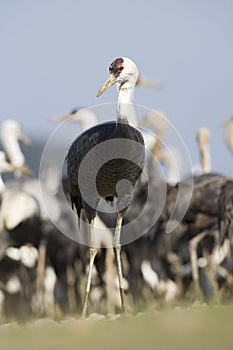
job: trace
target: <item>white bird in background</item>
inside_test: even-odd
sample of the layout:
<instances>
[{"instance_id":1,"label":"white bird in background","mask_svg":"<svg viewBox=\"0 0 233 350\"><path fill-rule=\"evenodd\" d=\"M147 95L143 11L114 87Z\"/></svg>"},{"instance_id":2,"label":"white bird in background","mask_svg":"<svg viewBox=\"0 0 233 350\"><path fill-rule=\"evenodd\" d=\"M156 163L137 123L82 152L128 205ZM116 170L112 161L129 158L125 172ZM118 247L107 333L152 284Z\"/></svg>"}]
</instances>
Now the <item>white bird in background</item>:
<instances>
[{"instance_id":1,"label":"white bird in background","mask_svg":"<svg viewBox=\"0 0 233 350\"><path fill-rule=\"evenodd\" d=\"M44 274L46 247L42 238L44 233L43 228L48 221L57 222L61 215L61 208L57 199L44 188L43 183L40 183L38 178L31 179L22 177L19 179L9 180L4 188L2 197L0 213L2 225L4 229L11 231L11 236L16 245L23 243L31 243L38 248L38 273L37 275L40 287L38 290L38 295L42 293L42 286ZM10 161L12 172L22 175L24 173L28 174L32 172L22 164L25 164L25 158L19 144L20 141L24 140L24 142L29 143L29 141L23 134L20 126L18 122L13 120L8 120L3 123L1 130L1 140ZM48 215L47 207L53 208ZM38 308L43 307L36 301ZM41 191L43 191L43 198L41 192ZM46 202L46 208L44 202Z\"/></svg>"},{"instance_id":2,"label":"white bird in background","mask_svg":"<svg viewBox=\"0 0 233 350\"><path fill-rule=\"evenodd\" d=\"M12 230L16 228L20 223L25 222L31 217L35 215L38 211L38 205L34 198L33 198L26 193L25 192L13 189L4 183L1 174L5 172L13 172L16 170L24 174L25 167L17 167L9 163L6 159L5 153L2 150L0 153L0 200L1 204L0 209L0 232L3 232L3 230Z\"/></svg>"},{"instance_id":3,"label":"white bird in background","mask_svg":"<svg viewBox=\"0 0 233 350\"><path fill-rule=\"evenodd\" d=\"M0 214L3 221L4 225L7 230L12 230L16 228L20 223L25 222L33 216L38 214L39 212L38 204L34 197L30 196L28 193L8 188L7 187L3 193Z\"/></svg>"},{"instance_id":4,"label":"white bird in background","mask_svg":"<svg viewBox=\"0 0 233 350\"><path fill-rule=\"evenodd\" d=\"M20 147L20 141L22 141L26 144L30 144L30 141L22 132L20 124L14 120L7 120L2 124L1 131L1 142L6 152L8 158L11 165L11 169L13 168L14 172L20 172L29 175L33 174L28 168L24 166L25 162L25 158L23 153ZM43 194L47 197L42 199L41 192L41 187L43 188L43 184L40 184L38 178L27 178L22 181L14 180L8 182L9 186L11 189L23 191L35 198L39 205L42 220L49 220L48 214L44 204L44 200L49 206L53 207L53 217L50 219L56 221L60 214L57 203L57 200L45 190L43 189Z\"/></svg>"},{"instance_id":5,"label":"white bird in background","mask_svg":"<svg viewBox=\"0 0 233 350\"><path fill-rule=\"evenodd\" d=\"M27 175L29 175L31 170L26 167L22 166L17 166L10 163L9 162L4 151L0 151L0 196L2 197L3 194L6 188L6 186L2 178L1 174L8 172L13 172L18 171Z\"/></svg>"},{"instance_id":6,"label":"white bird in background","mask_svg":"<svg viewBox=\"0 0 233 350\"><path fill-rule=\"evenodd\" d=\"M14 167L14 172L16 176L23 173L24 174L31 175L32 171L24 166L25 162L25 158L20 146L20 142L23 142L28 145L32 142L23 134L20 124L17 121L12 119L8 119L2 123L0 135L1 135L1 142L4 149L11 165L12 170ZM38 178L27 178L22 181L14 180L8 182L9 186L12 190L18 190L22 191L35 198L39 205L40 209L41 217L44 221L49 219L47 211L44 205L44 199L49 205L53 206L53 214L52 220L56 220L60 214L57 204L56 206L57 201L53 197L52 195L47 194L46 198L42 198L39 180ZM44 189L42 193L47 193ZM43 187L43 184L40 185Z\"/></svg>"},{"instance_id":7,"label":"white bird in background","mask_svg":"<svg viewBox=\"0 0 233 350\"><path fill-rule=\"evenodd\" d=\"M53 122L61 122L67 120L71 122L75 122L79 124L81 128L82 132L97 124L98 122L96 114L91 110L83 107L78 107L73 110L69 113L68 113L51 118L52 123Z\"/></svg>"},{"instance_id":8,"label":"white bird in background","mask_svg":"<svg viewBox=\"0 0 233 350\"><path fill-rule=\"evenodd\" d=\"M2 124L0 134L1 138L1 142L4 149L11 164L18 167L21 167L25 165L25 158L20 148L19 142L23 142L25 145L29 145L31 143L30 139L23 134L20 124L15 120L11 119L6 119ZM16 172L16 175L19 176L21 172Z\"/></svg>"},{"instance_id":9,"label":"white bird in background","mask_svg":"<svg viewBox=\"0 0 233 350\"><path fill-rule=\"evenodd\" d=\"M0 216L0 220L4 226L8 230L12 230L17 227L20 223L24 222L33 215L35 215L38 211L38 204L36 200L32 196L21 190L18 190L13 188L4 182L1 176L2 172L12 172L19 171L28 174L28 168L21 166L16 166L12 164L7 161L5 153L2 150L0 153L0 191L1 199Z\"/></svg>"}]
</instances>

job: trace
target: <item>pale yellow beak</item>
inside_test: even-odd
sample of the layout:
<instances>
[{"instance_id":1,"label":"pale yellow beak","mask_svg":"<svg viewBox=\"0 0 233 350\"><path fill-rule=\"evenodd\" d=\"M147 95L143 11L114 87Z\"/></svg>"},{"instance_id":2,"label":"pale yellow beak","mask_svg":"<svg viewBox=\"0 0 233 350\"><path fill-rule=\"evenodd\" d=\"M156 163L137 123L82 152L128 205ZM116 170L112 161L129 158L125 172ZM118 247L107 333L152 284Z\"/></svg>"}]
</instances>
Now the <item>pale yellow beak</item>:
<instances>
[{"instance_id":1,"label":"pale yellow beak","mask_svg":"<svg viewBox=\"0 0 233 350\"><path fill-rule=\"evenodd\" d=\"M66 120L70 117L70 114L65 114L63 115L55 116L50 119L51 122L58 122Z\"/></svg>"},{"instance_id":2,"label":"pale yellow beak","mask_svg":"<svg viewBox=\"0 0 233 350\"><path fill-rule=\"evenodd\" d=\"M137 81L136 84L138 86L150 87L152 88L161 89L162 87L162 85L158 82L154 80L149 79L141 76L139 76Z\"/></svg>"},{"instance_id":3,"label":"pale yellow beak","mask_svg":"<svg viewBox=\"0 0 233 350\"><path fill-rule=\"evenodd\" d=\"M228 118L230 119L225 120L221 122L220 121L220 126L224 127L228 126L232 121L233 123L233 118Z\"/></svg>"},{"instance_id":4,"label":"pale yellow beak","mask_svg":"<svg viewBox=\"0 0 233 350\"><path fill-rule=\"evenodd\" d=\"M24 174L30 176L32 176L33 173L32 170L25 166L19 166L11 165L12 170L15 171L19 171Z\"/></svg>"},{"instance_id":5,"label":"pale yellow beak","mask_svg":"<svg viewBox=\"0 0 233 350\"><path fill-rule=\"evenodd\" d=\"M31 144L31 140L26 136L22 133L20 133L18 137L19 141L23 142L25 145L30 145Z\"/></svg>"},{"instance_id":6,"label":"pale yellow beak","mask_svg":"<svg viewBox=\"0 0 233 350\"><path fill-rule=\"evenodd\" d=\"M108 78L99 91L98 90L97 97L98 97L102 95L106 90L116 82L116 78L113 74L109 74Z\"/></svg>"}]
</instances>

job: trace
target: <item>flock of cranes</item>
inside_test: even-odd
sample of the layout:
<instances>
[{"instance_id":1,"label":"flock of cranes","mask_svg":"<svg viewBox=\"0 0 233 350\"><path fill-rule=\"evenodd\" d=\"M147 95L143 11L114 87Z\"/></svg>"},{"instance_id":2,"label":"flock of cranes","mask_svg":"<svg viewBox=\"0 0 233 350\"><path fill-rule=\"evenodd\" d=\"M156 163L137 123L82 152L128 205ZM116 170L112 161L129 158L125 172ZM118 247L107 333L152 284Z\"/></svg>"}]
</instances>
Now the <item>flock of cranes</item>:
<instances>
[{"instance_id":1,"label":"flock of cranes","mask_svg":"<svg viewBox=\"0 0 233 350\"><path fill-rule=\"evenodd\" d=\"M160 112L149 112L139 124L133 105L133 91L136 84L157 85L138 77L138 71L134 62L127 58L118 58L110 64L108 78L98 93L98 97L114 84L118 84L118 96L116 120L98 125L97 116L89 109L79 108L67 114L53 119L57 121L66 120L79 123L83 131L73 142L66 157L67 175L55 194L50 192L43 181L33 177L20 147L20 141L30 146L30 140L24 135L18 122L14 120L6 120L1 126L0 177L0 321L17 318L21 320L44 315L58 317L68 313L80 313L84 318L91 310L104 313L125 311L129 309L138 311L151 305L178 303L185 299L190 302L213 298L220 299L232 297L233 285L232 235L233 227L233 178L211 172L211 160L209 147L210 131L203 127L198 130L197 139L200 155L201 173L179 181L173 177L169 182L169 172L173 163L163 143L167 127L166 116ZM226 121L226 142L231 151L233 147L233 119ZM103 199L113 208L110 214L99 208L99 202ZM86 245L76 243L76 231L85 236ZM52 217L46 212L43 201L49 202L54 211ZM14 180L3 181L5 172L14 173ZM103 228L104 235L97 237L95 233L96 226ZM122 246L128 233L134 238L131 243ZM167 182L161 175L161 166L167 168ZM77 219L70 215L70 204L77 213ZM73 234L69 239L58 228ZM146 132L145 128L150 128L156 136ZM135 225L135 220L143 211L142 215ZM145 157L145 148L151 151ZM66 201L60 194L65 191ZM41 186L43 194L47 198L41 198ZM168 222L172 228L168 234Z\"/></svg>"}]
</instances>

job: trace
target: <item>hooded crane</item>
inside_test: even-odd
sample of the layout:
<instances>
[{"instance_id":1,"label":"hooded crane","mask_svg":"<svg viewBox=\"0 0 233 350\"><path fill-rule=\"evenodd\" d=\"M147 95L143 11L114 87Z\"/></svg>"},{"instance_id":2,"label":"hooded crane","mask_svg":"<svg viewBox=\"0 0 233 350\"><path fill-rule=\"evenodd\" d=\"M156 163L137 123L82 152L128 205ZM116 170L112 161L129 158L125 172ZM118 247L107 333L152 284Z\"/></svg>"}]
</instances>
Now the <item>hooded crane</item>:
<instances>
[{"instance_id":1,"label":"hooded crane","mask_svg":"<svg viewBox=\"0 0 233 350\"><path fill-rule=\"evenodd\" d=\"M125 311L125 304L123 286L123 280L120 253L121 248L120 237L123 215L127 209L132 195L133 189L142 172L144 165L145 154L143 137L139 131L128 124L128 108L132 109L132 100L134 87L138 78L138 70L134 62L128 58L118 58L109 66L109 74L108 78L96 96L102 95L108 88L114 84L119 84L119 89L117 111L117 120L97 125L81 134L72 144L67 155L67 172L72 206L75 206L79 219L81 215L88 221L90 238L89 245L90 261L82 313L82 317L86 318L88 297L90 289L92 269L97 250L95 246L94 229L94 221L99 200L103 198L107 201L112 201L117 197L117 219L113 243L116 259L122 310Z\"/></svg>"}]
</instances>

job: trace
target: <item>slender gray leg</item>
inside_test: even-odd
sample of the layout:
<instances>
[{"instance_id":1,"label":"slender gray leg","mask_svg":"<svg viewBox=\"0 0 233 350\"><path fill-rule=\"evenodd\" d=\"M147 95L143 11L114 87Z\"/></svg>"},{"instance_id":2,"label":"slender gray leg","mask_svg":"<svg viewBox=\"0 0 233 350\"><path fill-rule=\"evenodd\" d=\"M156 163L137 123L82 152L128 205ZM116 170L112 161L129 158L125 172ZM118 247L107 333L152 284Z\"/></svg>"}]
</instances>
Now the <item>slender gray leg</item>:
<instances>
[{"instance_id":1,"label":"slender gray leg","mask_svg":"<svg viewBox=\"0 0 233 350\"><path fill-rule=\"evenodd\" d=\"M42 315L45 311L44 296L44 283L45 273L46 257L47 241L46 239L42 239L38 251L37 275L36 278L36 313L38 317Z\"/></svg>"},{"instance_id":2,"label":"slender gray leg","mask_svg":"<svg viewBox=\"0 0 233 350\"><path fill-rule=\"evenodd\" d=\"M95 249L94 230L94 219L90 222L89 226L90 234L90 246L89 250L90 258L89 269L87 279L85 294L83 307L82 312L82 318L86 318L87 310L88 297L89 295L91 283L92 270L94 262L94 261L97 251L96 247Z\"/></svg>"},{"instance_id":3,"label":"slender gray leg","mask_svg":"<svg viewBox=\"0 0 233 350\"><path fill-rule=\"evenodd\" d=\"M125 302L123 284L123 280L122 269L120 252L121 252L120 238L122 221L122 216L123 215L119 214L117 220L114 238L114 250L116 258L117 269L118 275L119 285L122 308L122 311L125 312Z\"/></svg>"},{"instance_id":4,"label":"slender gray leg","mask_svg":"<svg viewBox=\"0 0 233 350\"><path fill-rule=\"evenodd\" d=\"M192 270L192 276L194 284L195 292L195 299L199 299L201 294L200 284L199 277L198 257L197 252L197 248L199 243L208 233L208 231L203 231L203 232L192 238L189 244L190 258Z\"/></svg>"}]
</instances>

